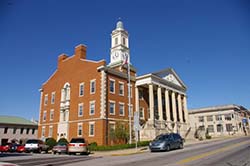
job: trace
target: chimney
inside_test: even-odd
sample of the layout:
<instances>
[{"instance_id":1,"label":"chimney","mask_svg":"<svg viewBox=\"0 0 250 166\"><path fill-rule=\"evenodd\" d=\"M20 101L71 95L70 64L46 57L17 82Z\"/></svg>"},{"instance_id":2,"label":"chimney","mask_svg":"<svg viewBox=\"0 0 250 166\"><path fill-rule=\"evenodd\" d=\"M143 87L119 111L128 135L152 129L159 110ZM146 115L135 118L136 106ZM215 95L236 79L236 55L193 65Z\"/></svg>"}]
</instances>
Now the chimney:
<instances>
[{"instance_id":1,"label":"chimney","mask_svg":"<svg viewBox=\"0 0 250 166\"><path fill-rule=\"evenodd\" d=\"M80 59L86 59L86 53L87 47L85 45L81 44L75 47L75 56L79 58Z\"/></svg>"},{"instance_id":2,"label":"chimney","mask_svg":"<svg viewBox=\"0 0 250 166\"><path fill-rule=\"evenodd\" d=\"M64 54L59 55L58 58L58 68L59 68L64 60L68 58L68 56L67 55L63 53Z\"/></svg>"}]
</instances>

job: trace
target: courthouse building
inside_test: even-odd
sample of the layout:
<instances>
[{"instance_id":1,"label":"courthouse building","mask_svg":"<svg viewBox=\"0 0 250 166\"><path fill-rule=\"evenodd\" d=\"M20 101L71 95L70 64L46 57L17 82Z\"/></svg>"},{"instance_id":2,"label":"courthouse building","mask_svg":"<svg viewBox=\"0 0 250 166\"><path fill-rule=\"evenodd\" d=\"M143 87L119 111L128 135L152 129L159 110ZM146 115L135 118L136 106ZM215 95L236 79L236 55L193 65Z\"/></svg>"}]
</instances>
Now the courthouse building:
<instances>
[{"instance_id":1,"label":"courthouse building","mask_svg":"<svg viewBox=\"0 0 250 166\"><path fill-rule=\"evenodd\" d=\"M174 71L173 69L169 69L158 72L136 77L136 70L130 62L129 35L123 26L123 22L119 21L116 27L112 32L111 37L111 41L110 62L107 64L105 60L93 61L86 58L86 46L80 45L75 48L75 52L72 57L62 53L58 58L58 63L56 71L50 77L42 86L40 92L40 115L39 122L38 137L44 139L48 137L52 137L56 139L65 138L69 140L74 137L83 137L90 142L95 142L99 145L107 145L111 143L110 132L115 129L117 123L122 124L125 128L129 123L129 107L131 111L131 117L133 117L133 112L140 110L142 122L141 139L151 139L157 134L161 132L181 131L187 128L188 120L186 104L186 87ZM128 68L130 75L128 78Z\"/></svg>"}]
</instances>

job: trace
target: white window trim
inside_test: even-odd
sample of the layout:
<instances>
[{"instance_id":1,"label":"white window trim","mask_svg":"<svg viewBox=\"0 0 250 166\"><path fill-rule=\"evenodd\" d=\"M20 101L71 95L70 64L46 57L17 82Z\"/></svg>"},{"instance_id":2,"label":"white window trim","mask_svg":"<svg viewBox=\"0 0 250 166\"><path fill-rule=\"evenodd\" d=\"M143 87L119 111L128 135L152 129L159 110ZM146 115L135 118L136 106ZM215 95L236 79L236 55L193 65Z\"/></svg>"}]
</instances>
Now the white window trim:
<instances>
[{"instance_id":1,"label":"white window trim","mask_svg":"<svg viewBox=\"0 0 250 166\"><path fill-rule=\"evenodd\" d=\"M46 130L45 132L46 129L45 126L42 126L41 136L42 138L45 137Z\"/></svg>"},{"instance_id":2,"label":"white window trim","mask_svg":"<svg viewBox=\"0 0 250 166\"><path fill-rule=\"evenodd\" d=\"M123 102L119 102L119 115L121 116L125 116L125 104ZM123 114L120 114L120 105L124 106L123 107Z\"/></svg>"},{"instance_id":3,"label":"white window trim","mask_svg":"<svg viewBox=\"0 0 250 166\"><path fill-rule=\"evenodd\" d=\"M113 91L114 89L113 93L110 89L110 86L109 87L109 91L111 94L115 94L115 86L116 82L115 84L116 81L115 80L110 78L109 81L110 81L110 85L111 85L111 80L114 84Z\"/></svg>"},{"instance_id":4,"label":"white window trim","mask_svg":"<svg viewBox=\"0 0 250 166\"><path fill-rule=\"evenodd\" d=\"M77 135L78 137L83 136L83 123L78 123L77 126ZM79 126L81 126L81 135L79 135Z\"/></svg>"},{"instance_id":5,"label":"white window trim","mask_svg":"<svg viewBox=\"0 0 250 166\"><path fill-rule=\"evenodd\" d=\"M130 104L131 110L131 117L133 117L133 104ZM129 116L129 104L127 104L128 108L128 118Z\"/></svg>"},{"instance_id":6,"label":"white window trim","mask_svg":"<svg viewBox=\"0 0 250 166\"><path fill-rule=\"evenodd\" d=\"M124 96L124 87L124 83L119 81L119 94L120 96ZM120 94L120 84L122 84L123 86L123 94Z\"/></svg>"},{"instance_id":7,"label":"white window trim","mask_svg":"<svg viewBox=\"0 0 250 166\"><path fill-rule=\"evenodd\" d=\"M47 105L48 103L48 94L45 94L44 99L44 105Z\"/></svg>"},{"instance_id":8,"label":"white window trim","mask_svg":"<svg viewBox=\"0 0 250 166\"><path fill-rule=\"evenodd\" d=\"M54 109L51 109L50 112L50 121L53 121L54 119ZM52 113L53 111L53 118L51 118Z\"/></svg>"},{"instance_id":9,"label":"white window trim","mask_svg":"<svg viewBox=\"0 0 250 166\"><path fill-rule=\"evenodd\" d=\"M51 95L51 104L55 104L55 96L56 92L52 92ZM53 95L54 97L54 102L53 99Z\"/></svg>"},{"instance_id":10,"label":"white window trim","mask_svg":"<svg viewBox=\"0 0 250 166\"><path fill-rule=\"evenodd\" d=\"M89 115L95 115L95 100L93 100L89 102ZM94 113L91 113L91 104L94 104Z\"/></svg>"},{"instance_id":11,"label":"white window trim","mask_svg":"<svg viewBox=\"0 0 250 166\"><path fill-rule=\"evenodd\" d=\"M94 137L95 136L95 122L89 122L89 133L89 137ZM93 129L93 134L90 133L91 131L91 125L93 125L94 126Z\"/></svg>"},{"instance_id":12,"label":"white window trim","mask_svg":"<svg viewBox=\"0 0 250 166\"><path fill-rule=\"evenodd\" d=\"M130 84L130 94L132 99L133 97L132 98L133 95L133 86L134 85ZM127 89L129 86L129 84L127 84ZM127 96L129 97L129 93Z\"/></svg>"},{"instance_id":13,"label":"white window trim","mask_svg":"<svg viewBox=\"0 0 250 166\"><path fill-rule=\"evenodd\" d=\"M48 137L52 137L53 135L53 126L51 126L53 125L49 126L49 130Z\"/></svg>"},{"instance_id":14,"label":"white window trim","mask_svg":"<svg viewBox=\"0 0 250 166\"><path fill-rule=\"evenodd\" d=\"M45 122L47 118L47 113L46 109L44 112L43 110L43 114L42 121ZM46 116L43 116L45 115L46 113Z\"/></svg>"},{"instance_id":15,"label":"white window trim","mask_svg":"<svg viewBox=\"0 0 250 166\"><path fill-rule=\"evenodd\" d=\"M84 113L84 104L83 103L79 103L78 105L78 117L82 117ZM79 114L80 112L80 106L82 106L82 115Z\"/></svg>"},{"instance_id":16,"label":"white window trim","mask_svg":"<svg viewBox=\"0 0 250 166\"><path fill-rule=\"evenodd\" d=\"M112 100L109 100L109 115L115 115L115 108L116 102ZM110 113L110 107L111 109L110 104L113 103L114 105L114 113Z\"/></svg>"},{"instance_id":17,"label":"white window trim","mask_svg":"<svg viewBox=\"0 0 250 166\"><path fill-rule=\"evenodd\" d=\"M90 94L95 94L96 90L96 79L92 79L94 80L90 80ZM92 82L94 82L94 92L91 92L92 88Z\"/></svg>"},{"instance_id":18,"label":"white window trim","mask_svg":"<svg viewBox=\"0 0 250 166\"><path fill-rule=\"evenodd\" d=\"M85 87L84 82L83 82L79 84L79 97L83 97L84 95L84 91ZM83 86L83 94L81 96L80 92L81 94L81 86Z\"/></svg>"}]
</instances>

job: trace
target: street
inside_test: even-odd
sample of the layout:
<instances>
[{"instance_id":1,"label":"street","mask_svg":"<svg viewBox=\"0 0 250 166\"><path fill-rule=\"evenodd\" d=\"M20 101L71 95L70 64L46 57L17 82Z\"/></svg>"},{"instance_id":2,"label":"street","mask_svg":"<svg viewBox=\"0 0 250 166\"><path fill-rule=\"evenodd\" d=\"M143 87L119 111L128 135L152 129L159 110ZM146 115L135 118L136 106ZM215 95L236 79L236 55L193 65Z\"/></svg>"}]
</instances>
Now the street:
<instances>
[{"instance_id":1,"label":"street","mask_svg":"<svg viewBox=\"0 0 250 166\"><path fill-rule=\"evenodd\" d=\"M134 166L153 166L151 165L160 166L203 166L246 166L250 166L250 136L246 137L231 138L227 139L205 142L200 142L197 144L193 144L187 145L182 149L178 150L174 150L167 152L156 152L152 153L148 151L139 154L127 155L108 156L98 157L93 155L89 156L80 156L56 155L46 154L38 155L40 154L29 155L2 157L0 159L1 161L5 161L17 164L23 166L35 165L52 166L60 165L75 166L85 165L94 166Z\"/></svg>"}]
</instances>

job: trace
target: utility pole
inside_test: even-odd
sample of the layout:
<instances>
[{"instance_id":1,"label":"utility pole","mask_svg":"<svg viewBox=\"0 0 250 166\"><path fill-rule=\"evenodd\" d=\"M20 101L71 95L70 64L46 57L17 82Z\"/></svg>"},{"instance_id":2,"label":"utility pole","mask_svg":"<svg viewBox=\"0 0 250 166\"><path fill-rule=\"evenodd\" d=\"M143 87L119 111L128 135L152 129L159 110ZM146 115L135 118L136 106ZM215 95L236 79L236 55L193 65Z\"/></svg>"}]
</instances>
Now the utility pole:
<instances>
[{"instance_id":1,"label":"utility pole","mask_svg":"<svg viewBox=\"0 0 250 166\"><path fill-rule=\"evenodd\" d=\"M128 106L129 110L128 108L129 116L129 144L133 143L132 142L132 133L131 120L132 122L131 117L131 113L132 115L131 110L131 88L130 73L130 63L129 61L127 62L127 66L128 82L128 96L129 108ZM128 56L127 58L126 56L127 60L128 60L129 60Z\"/></svg>"}]
</instances>

